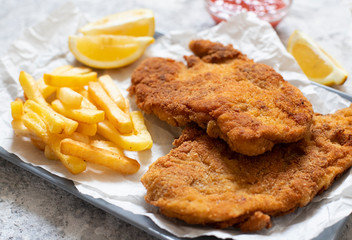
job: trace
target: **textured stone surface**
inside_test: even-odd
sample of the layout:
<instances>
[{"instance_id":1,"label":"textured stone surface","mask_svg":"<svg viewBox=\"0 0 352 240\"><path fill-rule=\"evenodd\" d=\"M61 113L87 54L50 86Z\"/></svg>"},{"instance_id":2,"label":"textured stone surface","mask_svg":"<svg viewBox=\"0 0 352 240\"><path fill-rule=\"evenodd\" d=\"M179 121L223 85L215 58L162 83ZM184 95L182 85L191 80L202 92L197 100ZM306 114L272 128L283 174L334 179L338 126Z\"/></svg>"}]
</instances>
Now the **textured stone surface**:
<instances>
[{"instance_id":1,"label":"textured stone surface","mask_svg":"<svg viewBox=\"0 0 352 240\"><path fill-rule=\"evenodd\" d=\"M156 239L133 226L118 219L109 214L104 212L28 172L0 158L0 239L92 239L97 240L104 239L124 239L128 240L137 239L146 240ZM352 21L345 21L346 17L351 17L351 0L309 0L294 0L290 14L277 28L278 33L283 42L287 42L288 37L294 29L299 29L310 34L322 44L332 55L336 57L347 70L352 74L352 66L349 59L352 54L351 42L351 28ZM200 30L213 25L214 23L206 11L202 0L174 0L170 1L152 0L133 0L129 1L121 0L76 0L74 2L82 12L95 19L110 13L122 11L133 8L144 7L154 10L156 18L156 30L160 32L167 32L173 30ZM51 12L64 4L61 0L42 1L36 0L28 0L12 1L0 0L0 57L5 54L9 44L18 38L24 29L41 21ZM337 235L337 239L347 240L352 238L352 220L350 217L341 232ZM352 93L349 81L340 89Z\"/></svg>"}]
</instances>

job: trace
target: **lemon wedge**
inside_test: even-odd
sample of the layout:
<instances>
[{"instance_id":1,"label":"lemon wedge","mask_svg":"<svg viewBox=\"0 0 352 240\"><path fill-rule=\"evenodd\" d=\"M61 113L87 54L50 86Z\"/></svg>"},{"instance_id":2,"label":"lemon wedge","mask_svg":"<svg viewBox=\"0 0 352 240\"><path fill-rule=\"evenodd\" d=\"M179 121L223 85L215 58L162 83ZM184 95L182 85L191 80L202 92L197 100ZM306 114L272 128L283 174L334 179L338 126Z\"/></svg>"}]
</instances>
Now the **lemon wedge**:
<instances>
[{"instance_id":1,"label":"lemon wedge","mask_svg":"<svg viewBox=\"0 0 352 240\"><path fill-rule=\"evenodd\" d=\"M125 66L137 60L144 52L148 45L154 42L154 38L150 37L115 36L111 35L98 35L94 36L69 36L69 49L78 61L91 67L103 69L110 69Z\"/></svg>"},{"instance_id":2,"label":"lemon wedge","mask_svg":"<svg viewBox=\"0 0 352 240\"><path fill-rule=\"evenodd\" d=\"M97 35L102 34L117 35L142 36L153 36L155 29L154 15L152 11L148 9L134 9L132 10L115 14L109 15L95 22L90 23L81 28L79 31L85 35Z\"/></svg>"},{"instance_id":3,"label":"lemon wedge","mask_svg":"<svg viewBox=\"0 0 352 240\"><path fill-rule=\"evenodd\" d=\"M327 86L336 85L341 85L346 81L348 74L338 62L321 48L316 42L307 35L301 32L302 31L295 30L291 35L288 41L287 48L288 52L292 54L307 77L311 80Z\"/></svg>"}]
</instances>

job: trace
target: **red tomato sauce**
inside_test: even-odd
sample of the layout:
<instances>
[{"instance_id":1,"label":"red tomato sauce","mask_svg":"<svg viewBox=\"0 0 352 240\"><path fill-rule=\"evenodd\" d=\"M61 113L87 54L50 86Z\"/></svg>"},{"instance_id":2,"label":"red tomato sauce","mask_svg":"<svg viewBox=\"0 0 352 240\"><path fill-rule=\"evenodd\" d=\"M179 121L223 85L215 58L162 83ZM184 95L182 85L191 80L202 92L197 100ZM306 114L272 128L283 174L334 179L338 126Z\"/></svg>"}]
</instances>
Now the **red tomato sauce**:
<instances>
[{"instance_id":1,"label":"red tomato sauce","mask_svg":"<svg viewBox=\"0 0 352 240\"><path fill-rule=\"evenodd\" d=\"M287 4L282 0L208 0L208 9L212 16L214 20L218 23L225 20L233 14L239 12L250 11L256 13L258 17L268 21L275 27L281 20L285 14L278 16L274 15L287 6Z\"/></svg>"}]
</instances>

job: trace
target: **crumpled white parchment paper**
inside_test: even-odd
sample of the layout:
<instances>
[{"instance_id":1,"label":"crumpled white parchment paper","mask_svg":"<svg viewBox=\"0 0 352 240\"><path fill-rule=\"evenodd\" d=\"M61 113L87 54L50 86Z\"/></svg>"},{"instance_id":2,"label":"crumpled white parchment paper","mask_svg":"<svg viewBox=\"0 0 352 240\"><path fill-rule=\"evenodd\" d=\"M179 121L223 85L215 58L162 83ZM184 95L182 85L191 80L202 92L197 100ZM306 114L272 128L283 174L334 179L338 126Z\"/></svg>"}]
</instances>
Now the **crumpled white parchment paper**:
<instances>
[{"instance_id":1,"label":"crumpled white parchment paper","mask_svg":"<svg viewBox=\"0 0 352 240\"><path fill-rule=\"evenodd\" d=\"M234 229L219 230L207 227L191 226L175 220L168 219L159 214L156 208L149 205L144 202L145 189L140 182L140 178L145 172L150 164L158 158L168 153L172 147L171 143L181 130L169 126L154 116L145 116L147 126L154 140L154 145L151 150L140 152L126 152L127 155L138 160L141 164L141 169L137 174L130 176L124 176L108 169L90 164L86 172L78 175L72 175L58 162L45 159L43 153L34 147L30 142L14 136L11 126L10 102L17 97L22 97L23 93L18 81L18 77L21 70L28 72L37 79L44 73L64 64L79 64L68 50L67 41L69 35L78 34L77 30L87 22L86 18L70 2L50 15L47 19L37 25L26 30L20 39L12 44L7 55L0 60L0 94L2 102L0 106L0 127L2 131L0 138L0 145L6 150L19 156L23 161L43 168L59 176L73 180L77 188L81 193L90 195L96 198L100 198L134 213L148 216L159 226L180 237L195 237L203 235L212 235L221 238L248 239L310 239L318 235L325 229L348 215L352 210L352 176L350 171L344 175L325 193L317 197L306 207L298 210L291 214L281 217L273 218L273 228L256 233L246 234ZM220 42L224 44L231 44L257 62L268 64L283 75L284 79L299 87L312 103L315 111L322 113L329 113L349 105L348 101L331 92L310 84L293 59L286 51L276 33L269 24L261 21L251 14L241 14L226 22L198 33L184 32L176 32L165 35L150 46L142 58L152 56L169 57L183 62L183 56L191 54L188 48L188 44L191 39L202 38ZM100 74L109 73L128 98L126 89L130 86L130 74L141 60L127 67L115 70L99 71ZM131 109L138 110L131 98Z\"/></svg>"}]
</instances>

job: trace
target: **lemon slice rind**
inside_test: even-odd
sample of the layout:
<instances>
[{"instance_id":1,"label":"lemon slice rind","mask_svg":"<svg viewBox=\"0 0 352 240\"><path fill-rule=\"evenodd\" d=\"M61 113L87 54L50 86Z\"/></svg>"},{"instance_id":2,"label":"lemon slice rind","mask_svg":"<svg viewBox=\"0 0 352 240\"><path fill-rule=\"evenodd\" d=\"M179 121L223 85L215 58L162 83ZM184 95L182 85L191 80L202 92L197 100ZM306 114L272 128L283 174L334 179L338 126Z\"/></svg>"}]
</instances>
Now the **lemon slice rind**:
<instances>
[{"instance_id":1,"label":"lemon slice rind","mask_svg":"<svg viewBox=\"0 0 352 240\"><path fill-rule=\"evenodd\" d=\"M348 74L338 62L321 48L317 43L308 36L297 30L293 32L288 41L287 48L288 52L293 53L293 48L295 44L302 44L308 47L323 60L325 64L331 67L332 71L328 75L323 78L315 78L309 75L309 73L305 73L310 80L317 82L321 84L329 86L334 85L342 85L346 81ZM300 59L298 59L293 55L298 63L300 66Z\"/></svg>"},{"instance_id":2,"label":"lemon slice rind","mask_svg":"<svg viewBox=\"0 0 352 240\"><path fill-rule=\"evenodd\" d=\"M132 10L115 14L109 15L94 22L89 23L80 29L79 31L85 35L98 35L102 34L115 35L119 35L142 36L153 36L155 31L155 26L154 15L152 11L148 9L134 9ZM149 28L146 30L144 29Z\"/></svg>"},{"instance_id":3,"label":"lemon slice rind","mask_svg":"<svg viewBox=\"0 0 352 240\"><path fill-rule=\"evenodd\" d=\"M142 56L146 49L150 44L154 42L154 38L150 37L141 37L123 36L101 35L95 36L69 36L69 46L71 53L75 56L77 60L86 65L92 67L102 69L109 69L121 67L128 65L132 63ZM137 44L137 50L132 53L126 57L118 59L114 61L106 61L96 60L88 57L81 53L77 47L77 40L80 38L101 38L99 37L112 38L122 38L126 39L127 38L131 39L132 44ZM101 47L98 44L96 47L97 48Z\"/></svg>"}]
</instances>

